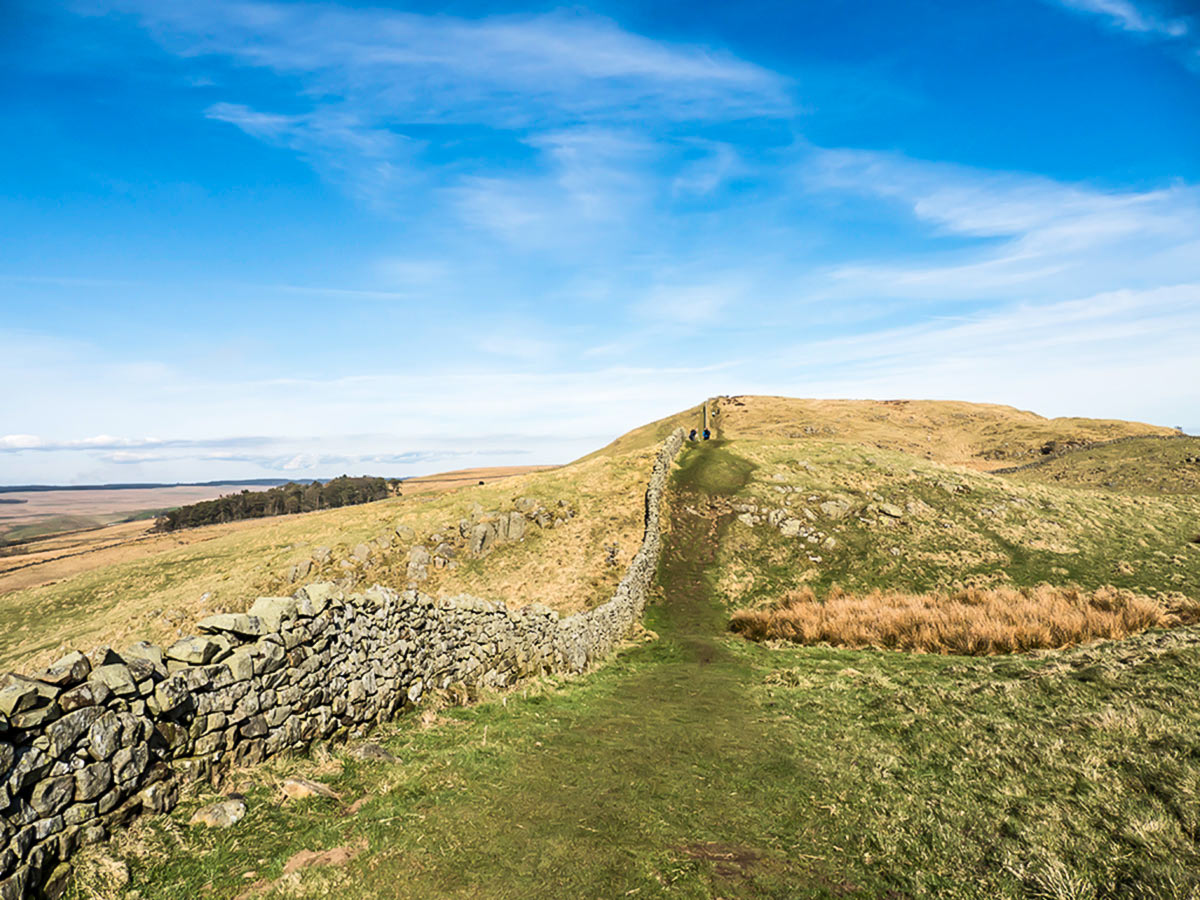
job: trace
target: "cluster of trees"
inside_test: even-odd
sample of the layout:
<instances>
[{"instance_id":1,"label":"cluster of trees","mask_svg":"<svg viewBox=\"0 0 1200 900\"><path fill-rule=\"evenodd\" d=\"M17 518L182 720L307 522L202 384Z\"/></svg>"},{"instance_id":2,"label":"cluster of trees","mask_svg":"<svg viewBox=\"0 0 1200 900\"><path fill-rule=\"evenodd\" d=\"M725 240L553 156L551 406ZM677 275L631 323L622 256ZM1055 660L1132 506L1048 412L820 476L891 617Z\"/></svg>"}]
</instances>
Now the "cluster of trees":
<instances>
[{"instance_id":1,"label":"cluster of trees","mask_svg":"<svg viewBox=\"0 0 1200 900\"><path fill-rule=\"evenodd\" d=\"M344 475L325 483L315 482L304 484L291 482L262 491L243 491L171 510L157 517L154 530L164 532L190 527L354 505L384 499L398 488L399 481L389 482L380 477L350 477Z\"/></svg>"}]
</instances>

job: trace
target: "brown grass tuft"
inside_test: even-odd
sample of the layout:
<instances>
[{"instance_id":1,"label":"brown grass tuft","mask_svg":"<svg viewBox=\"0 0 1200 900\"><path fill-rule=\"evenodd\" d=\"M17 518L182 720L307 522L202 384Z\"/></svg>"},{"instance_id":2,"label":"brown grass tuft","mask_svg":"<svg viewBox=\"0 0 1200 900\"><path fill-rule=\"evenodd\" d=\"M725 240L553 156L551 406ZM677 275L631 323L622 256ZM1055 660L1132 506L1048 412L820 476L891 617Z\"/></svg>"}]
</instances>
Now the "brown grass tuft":
<instances>
[{"instance_id":1,"label":"brown grass tuft","mask_svg":"<svg viewBox=\"0 0 1200 900\"><path fill-rule=\"evenodd\" d=\"M855 596L834 587L823 603L808 587L790 591L774 608L737 610L731 618L730 629L753 640L780 639L803 644L827 643L848 648L882 648L924 652L982 655L1064 647L1097 640L1122 638L1154 627L1168 627L1200 621L1200 602L1175 594L1165 601L1108 586L1089 592L1078 588L1041 585L1034 588L970 588L947 593L913 594L877 591Z\"/></svg>"}]
</instances>

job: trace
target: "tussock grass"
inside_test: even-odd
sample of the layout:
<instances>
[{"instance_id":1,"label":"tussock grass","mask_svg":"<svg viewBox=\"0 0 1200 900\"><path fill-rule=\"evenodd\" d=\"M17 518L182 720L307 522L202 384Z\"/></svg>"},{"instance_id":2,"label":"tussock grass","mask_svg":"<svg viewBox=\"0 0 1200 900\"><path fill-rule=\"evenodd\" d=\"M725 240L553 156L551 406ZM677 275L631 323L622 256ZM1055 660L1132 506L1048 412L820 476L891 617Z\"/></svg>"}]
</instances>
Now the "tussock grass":
<instances>
[{"instance_id":1,"label":"tussock grass","mask_svg":"<svg viewBox=\"0 0 1200 900\"><path fill-rule=\"evenodd\" d=\"M1032 588L969 588L956 591L919 594L877 590L857 595L834 588L822 603L807 586L790 591L772 608L738 610L732 615L730 629L754 640L780 639L802 644L826 643L847 648L883 648L922 652L982 655L1060 648L1100 640L1119 639L1153 628L1200 622L1200 604L1181 595L1168 602L1108 585L1092 591L1043 584Z\"/></svg>"}]
</instances>

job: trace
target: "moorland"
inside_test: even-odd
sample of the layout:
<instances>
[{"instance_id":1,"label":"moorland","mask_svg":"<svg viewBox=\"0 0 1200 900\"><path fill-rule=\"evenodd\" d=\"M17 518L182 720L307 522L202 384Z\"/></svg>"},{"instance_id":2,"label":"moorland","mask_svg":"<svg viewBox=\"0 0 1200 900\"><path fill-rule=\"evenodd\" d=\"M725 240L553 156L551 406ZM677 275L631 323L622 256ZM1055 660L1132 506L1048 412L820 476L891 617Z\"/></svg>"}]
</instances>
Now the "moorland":
<instances>
[{"instance_id":1,"label":"moorland","mask_svg":"<svg viewBox=\"0 0 1200 900\"><path fill-rule=\"evenodd\" d=\"M363 735L232 773L220 783L192 790L170 816L149 817L81 856L67 897L460 897L1194 897L1200 895L1200 683L1193 677L1200 660L1200 499L1192 479L1200 441L1163 427L1114 420L1048 419L1007 407L926 401L830 401L728 396L707 404L715 440L686 444L673 471L655 601L627 646L596 670L579 676L548 675L470 697L432 692L412 711L369 735L385 754L361 754ZM165 639L211 611L243 611L258 593L286 593L296 572L355 586L409 583L416 549L440 546L454 529L528 504L563 512L513 541L423 573L421 591L548 605L569 614L606 598L640 538L642 491L654 449L676 427L697 427L701 406L630 432L592 455L564 467L339 509L222 526L207 541L158 546L151 553L0 597L9 666L49 657L69 645ZM196 808L233 792L247 800L247 818L228 831L187 824ZM288 801L278 785L297 774L326 785L328 795Z\"/></svg>"}]
</instances>

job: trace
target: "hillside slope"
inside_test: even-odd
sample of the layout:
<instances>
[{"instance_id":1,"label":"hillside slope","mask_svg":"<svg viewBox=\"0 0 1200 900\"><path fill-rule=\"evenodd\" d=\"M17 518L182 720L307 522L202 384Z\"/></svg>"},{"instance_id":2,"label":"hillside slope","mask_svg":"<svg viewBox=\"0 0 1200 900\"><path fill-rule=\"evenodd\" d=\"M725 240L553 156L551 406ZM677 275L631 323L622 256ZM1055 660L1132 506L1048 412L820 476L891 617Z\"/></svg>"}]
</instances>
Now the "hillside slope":
<instances>
[{"instance_id":1,"label":"hillside slope","mask_svg":"<svg viewBox=\"0 0 1200 900\"><path fill-rule=\"evenodd\" d=\"M1174 431L1138 423L1084 419L1048 419L1009 407L954 402L818 400L742 396L717 398L708 404L716 433L757 469L739 500L753 523L731 533L719 573L723 598L732 605L766 603L792 587L864 589L880 585L916 590L965 584L1106 583L1143 590L1200 593L1196 572L1200 546L1188 544L1200 521L1195 498L1185 493L1161 500L1122 494L1102 498L1024 476L1002 479L976 471L1041 457L1043 447ZM168 640L189 632L195 619L219 611L240 611L261 594L291 593L293 576L404 586L409 578L410 549L415 542L428 550L458 534L460 520L511 510L519 497L571 512L558 527L540 527L482 557L460 556L454 567L430 568L422 587L440 596L466 592L519 605L541 601L565 613L585 608L606 595L640 538L642 492L652 451L673 428L701 426L704 403L633 430L586 457L560 469L336 510L204 528L141 546L135 558L0 596L0 665L24 668L45 662L62 647ZM880 513L880 504L897 506L901 516Z\"/></svg>"},{"instance_id":2,"label":"hillside slope","mask_svg":"<svg viewBox=\"0 0 1200 900\"><path fill-rule=\"evenodd\" d=\"M1055 450L1074 445L1141 435L1175 435L1175 429L1135 422L1081 418L1048 418L1007 406L954 401L803 399L761 396L718 397L712 402L713 418L719 436L734 440L750 438L784 440L821 439L862 444L908 453L945 464L987 470L1029 462Z\"/></svg>"},{"instance_id":3,"label":"hillside slope","mask_svg":"<svg viewBox=\"0 0 1200 900\"><path fill-rule=\"evenodd\" d=\"M62 581L11 591L0 596L0 667L28 671L57 657L64 648L108 644L119 648L140 640L165 644L194 631L194 621L216 612L242 612L260 595L291 594L295 580L333 580L350 588L379 583L402 588L412 580L409 565L414 545L431 556L442 543L454 546L453 564L438 568L432 557L425 566L421 589L442 597L466 592L518 606L538 601L566 613L588 608L608 596L639 545L643 520L643 496L655 446L643 449L580 461L570 466L477 484L424 491L359 506L210 526L150 537L118 563L66 576ZM513 513L520 498L548 511L542 526L531 520L519 540L499 542L482 556L469 552L459 526Z\"/></svg>"},{"instance_id":4,"label":"hillside slope","mask_svg":"<svg viewBox=\"0 0 1200 900\"><path fill-rule=\"evenodd\" d=\"M1006 473L1012 480L1021 482L1055 484L1139 494L1200 494L1200 438L1188 436L1170 439L1142 438L1077 450L1034 463L1016 472Z\"/></svg>"}]
</instances>

